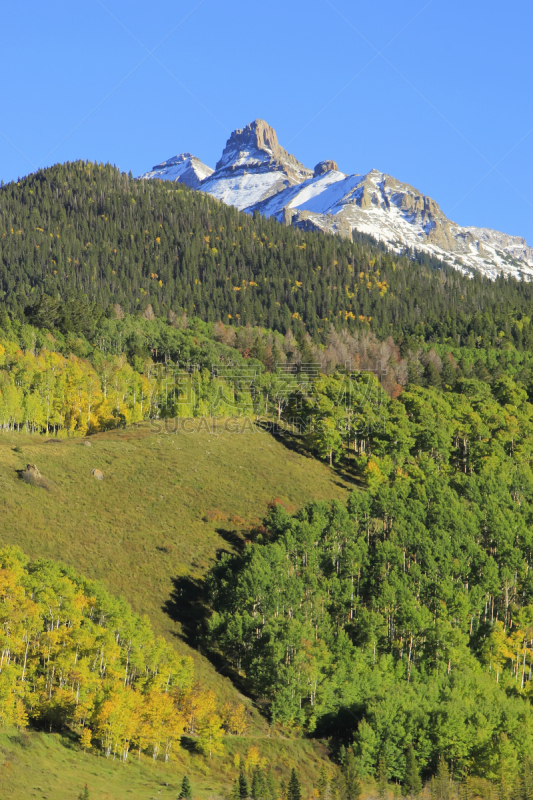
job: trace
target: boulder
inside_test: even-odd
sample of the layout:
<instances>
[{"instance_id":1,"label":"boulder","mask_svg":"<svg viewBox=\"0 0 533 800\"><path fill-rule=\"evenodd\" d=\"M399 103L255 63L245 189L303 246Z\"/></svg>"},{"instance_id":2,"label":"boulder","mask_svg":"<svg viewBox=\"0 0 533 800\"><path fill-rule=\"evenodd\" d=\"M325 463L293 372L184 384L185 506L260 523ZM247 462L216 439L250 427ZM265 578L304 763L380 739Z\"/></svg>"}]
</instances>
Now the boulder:
<instances>
[{"instance_id":1,"label":"boulder","mask_svg":"<svg viewBox=\"0 0 533 800\"><path fill-rule=\"evenodd\" d=\"M26 467L26 471L27 473L31 473L35 477L41 477L41 474L39 470L35 464L27 464Z\"/></svg>"},{"instance_id":2,"label":"boulder","mask_svg":"<svg viewBox=\"0 0 533 800\"><path fill-rule=\"evenodd\" d=\"M35 464L27 464L26 469L18 472L19 475L25 483L50 491L53 485L50 481L43 476Z\"/></svg>"},{"instance_id":3,"label":"boulder","mask_svg":"<svg viewBox=\"0 0 533 800\"><path fill-rule=\"evenodd\" d=\"M91 476L92 476L98 480L104 480L104 474L98 469L92 469L91 472Z\"/></svg>"}]
</instances>

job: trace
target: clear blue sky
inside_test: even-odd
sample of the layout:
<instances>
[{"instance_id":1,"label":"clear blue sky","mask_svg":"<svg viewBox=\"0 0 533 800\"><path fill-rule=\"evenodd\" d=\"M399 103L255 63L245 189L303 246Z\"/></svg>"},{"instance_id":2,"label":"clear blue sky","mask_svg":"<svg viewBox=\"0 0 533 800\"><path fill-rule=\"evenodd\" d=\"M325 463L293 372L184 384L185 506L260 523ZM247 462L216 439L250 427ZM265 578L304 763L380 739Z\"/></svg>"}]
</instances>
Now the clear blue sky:
<instances>
[{"instance_id":1,"label":"clear blue sky","mask_svg":"<svg viewBox=\"0 0 533 800\"><path fill-rule=\"evenodd\" d=\"M436 200L446 214L461 224L490 227L527 238L533 246L533 125L531 35L533 8L529 0L499 4L490 0L416 0L410 4L389 0L271 0L267 3L252 3L247 0L151 0L77 0L29 1L4 5L2 14L0 148L0 177L6 182L33 171L38 166L80 158L112 162L136 175L176 153L190 151L214 167L230 132L261 116L277 129L279 142L310 168L325 157L335 159L342 171L363 173L374 167L410 183Z\"/></svg>"}]
</instances>

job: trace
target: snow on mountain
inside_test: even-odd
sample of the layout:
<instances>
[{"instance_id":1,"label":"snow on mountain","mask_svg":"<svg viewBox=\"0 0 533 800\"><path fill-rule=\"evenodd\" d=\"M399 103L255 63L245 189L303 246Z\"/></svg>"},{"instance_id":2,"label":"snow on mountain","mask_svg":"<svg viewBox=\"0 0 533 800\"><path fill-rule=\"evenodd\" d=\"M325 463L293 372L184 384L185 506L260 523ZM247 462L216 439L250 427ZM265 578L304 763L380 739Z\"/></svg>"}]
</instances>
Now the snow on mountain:
<instances>
[{"instance_id":1,"label":"snow on mountain","mask_svg":"<svg viewBox=\"0 0 533 800\"><path fill-rule=\"evenodd\" d=\"M231 135L213 174L203 184L201 189L226 203L234 205L241 210L250 205L254 204L310 177L312 173L279 145L275 130L262 120L256 120L244 128L235 130Z\"/></svg>"},{"instance_id":2,"label":"snow on mountain","mask_svg":"<svg viewBox=\"0 0 533 800\"><path fill-rule=\"evenodd\" d=\"M204 164L197 158L189 153L183 153L154 166L151 171L140 176L141 179L160 179L184 183L191 188L196 189L200 188L200 183L213 173L213 169Z\"/></svg>"},{"instance_id":3,"label":"snow on mountain","mask_svg":"<svg viewBox=\"0 0 533 800\"><path fill-rule=\"evenodd\" d=\"M279 221L306 229L319 229L325 232L348 236L355 230L372 235L400 253L406 247L425 251L440 258L450 265L462 270L466 268L475 269L494 279L501 272L530 280L533 275L533 249L526 246L525 240L485 229L463 228L446 218L436 202L412 187L376 170L363 175L346 176L335 169L307 180L299 185L285 190L274 197L246 208L251 213L256 210L267 216L275 216Z\"/></svg>"},{"instance_id":4,"label":"snow on mountain","mask_svg":"<svg viewBox=\"0 0 533 800\"><path fill-rule=\"evenodd\" d=\"M244 128L233 131L214 171L187 152L159 165L141 177L181 181L241 210L273 216L285 224L351 237L353 230L370 234L397 252L413 249L428 252L463 272L477 270L493 279L503 272L526 280L533 280L533 250L522 238L483 228L461 227L446 217L436 202L413 187L377 170L372 170L365 175L347 175L339 171L335 161L321 161L312 172L279 145L275 131L264 120L256 120Z\"/></svg>"}]
</instances>

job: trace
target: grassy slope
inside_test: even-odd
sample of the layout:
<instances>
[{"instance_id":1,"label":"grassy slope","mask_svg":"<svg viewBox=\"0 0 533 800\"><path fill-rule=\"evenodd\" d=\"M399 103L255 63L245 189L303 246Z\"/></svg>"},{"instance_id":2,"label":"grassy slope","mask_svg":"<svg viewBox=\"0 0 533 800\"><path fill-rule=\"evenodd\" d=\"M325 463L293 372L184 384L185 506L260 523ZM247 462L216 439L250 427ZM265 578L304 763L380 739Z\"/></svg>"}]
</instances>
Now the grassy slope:
<instances>
[{"instance_id":1,"label":"grassy slope","mask_svg":"<svg viewBox=\"0 0 533 800\"><path fill-rule=\"evenodd\" d=\"M163 610L173 591L175 578L201 579L222 549L231 551L239 541L240 531L261 518L268 502L275 497L296 509L311 498L345 498L351 486L325 465L288 449L279 438L259 433L228 433L220 425L217 436L205 431L191 434L155 432L146 427L91 436L91 448L76 438L55 443L38 436L0 435L0 545L17 544L32 557L50 557L74 566L78 571L103 582L112 593L123 595L139 613L148 613L155 630L172 639L180 652L193 655L198 677L216 689L219 699L236 699L236 688L181 638L181 625ZM79 784L78 754L56 749L61 746L40 736L35 750L43 755L33 761L31 782L36 786L44 784L38 774L57 750L73 775L65 792L56 790L56 800L68 799ZM296 762L311 743L265 739L261 748L268 747L276 764L291 747ZM50 492L23 483L16 473L31 462L54 484ZM15 765L23 766L26 748L7 740L14 764L5 773L24 782L25 776ZM267 732L267 725L249 703L252 736L263 737ZM224 783L229 754L216 761L215 772ZM106 478L102 483L89 476L92 468L101 468ZM100 759L86 770L97 772L104 783ZM18 798L40 796L17 789L11 796ZM216 511L222 519L203 521L207 513ZM177 765L170 767L169 783L175 783ZM140 769L137 779L139 787L148 779ZM193 765L196 771L204 760L196 755ZM207 775L200 781L206 792L210 785ZM104 792L96 797L122 797ZM235 739L228 739L228 748L235 746ZM104 769L120 770L119 764Z\"/></svg>"},{"instance_id":2,"label":"grassy slope","mask_svg":"<svg viewBox=\"0 0 533 800\"><path fill-rule=\"evenodd\" d=\"M211 760L202 758L184 748L172 754L170 763L154 762L148 757L143 757L139 765L134 752L126 765L93 753L83 753L75 742L58 734L38 733L18 733L15 728L0 729L0 797L15 800L75 800L86 783L89 787L91 800L141 800L155 798L174 800L178 795L183 775L187 774L191 781L195 798L219 798L223 793L228 793L235 776L234 759L236 752L244 757L251 742L249 738L232 737L226 740L224 754ZM291 767L295 767L300 775L306 798L316 783L326 753L319 743L299 740L254 739L260 750L261 755L273 769L278 780L282 777L287 781Z\"/></svg>"}]
</instances>

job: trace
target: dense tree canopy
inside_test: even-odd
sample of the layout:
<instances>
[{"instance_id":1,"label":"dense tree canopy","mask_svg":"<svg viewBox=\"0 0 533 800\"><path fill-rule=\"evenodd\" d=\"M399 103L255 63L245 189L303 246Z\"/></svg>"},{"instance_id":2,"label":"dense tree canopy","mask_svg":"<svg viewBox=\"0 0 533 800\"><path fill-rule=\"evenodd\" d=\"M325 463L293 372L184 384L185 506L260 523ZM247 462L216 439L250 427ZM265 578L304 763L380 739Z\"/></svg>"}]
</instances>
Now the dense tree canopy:
<instances>
[{"instance_id":1,"label":"dense tree canopy","mask_svg":"<svg viewBox=\"0 0 533 800\"><path fill-rule=\"evenodd\" d=\"M371 329L382 338L392 333L397 340L412 336L427 341L449 337L456 344L489 345L511 335L519 348L532 347L533 332L515 323L530 314L533 286L513 280L469 278L425 254L395 255L366 235L354 234L354 240L284 227L274 220L244 214L182 184L135 180L111 166L79 161L41 170L20 181L0 187L0 301L22 318L26 307L36 305L43 293L53 299L35 316L46 328L59 324L66 330L81 324L87 332L94 323L94 313L84 314L79 304L66 313L55 304L68 298L105 307L118 303L128 312L151 308L156 316L187 313L212 322L259 325L285 333L287 328L304 329L315 339L324 339L331 324L351 331Z\"/></svg>"},{"instance_id":2,"label":"dense tree canopy","mask_svg":"<svg viewBox=\"0 0 533 800\"><path fill-rule=\"evenodd\" d=\"M389 779L408 781L415 761L427 776L435 772L441 754L457 776L475 774L497 779L502 757L518 764L533 753L533 716L531 710L533 651L532 515L533 509L533 408L524 391L506 376L490 384L462 378L453 392L414 386L395 400L381 395L379 403L340 391L345 376L319 377L302 411L307 422L311 447L325 437L316 420L330 419L340 438L339 457L346 458L348 442L356 454L354 464L367 488L354 492L348 504L313 502L293 517L275 504L241 556L228 556L214 570L208 583L213 611L208 623L208 641L244 675L253 694L268 701L272 719L284 725L353 740L360 775L376 774L382 758Z\"/></svg>"},{"instance_id":3,"label":"dense tree canopy","mask_svg":"<svg viewBox=\"0 0 533 800\"><path fill-rule=\"evenodd\" d=\"M147 619L138 617L124 601L110 596L99 583L85 579L70 569L46 560L29 561L18 548L0 549L0 724L11 723L23 728L30 722L47 730L59 730L68 727L78 732L84 750L98 744L105 756L116 755L125 761L131 749L168 760L172 746L177 749L184 731L194 735L199 749L206 754L220 751L224 731L244 733L246 727L242 706L228 705L219 710L214 691L195 682L191 658L179 656L165 640L154 635Z\"/></svg>"}]
</instances>

